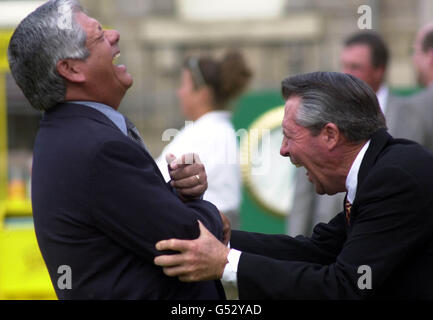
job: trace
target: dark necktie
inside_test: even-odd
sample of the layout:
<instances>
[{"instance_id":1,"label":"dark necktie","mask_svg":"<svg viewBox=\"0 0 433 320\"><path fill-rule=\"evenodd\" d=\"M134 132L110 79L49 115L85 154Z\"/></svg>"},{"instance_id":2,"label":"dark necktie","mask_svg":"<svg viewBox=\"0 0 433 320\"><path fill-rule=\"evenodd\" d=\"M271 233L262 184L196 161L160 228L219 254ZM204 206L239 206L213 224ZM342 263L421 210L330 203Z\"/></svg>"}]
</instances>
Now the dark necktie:
<instances>
[{"instance_id":1,"label":"dark necktie","mask_svg":"<svg viewBox=\"0 0 433 320\"><path fill-rule=\"evenodd\" d=\"M346 197L345 204L345 213L348 226L350 226L350 217L352 205L347 199Z\"/></svg>"},{"instance_id":2,"label":"dark necktie","mask_svg":"<svg viewBox=\"0 0 433 320\"><path fill-rule=\"evenodd\" d=\"M125 120L127 128L127 133L129 138L130 138L139 145L145 150L148 151L144 142L140 135L139 131L138 130L132 122L125 116Z\"/></svg>"}]
</instances>

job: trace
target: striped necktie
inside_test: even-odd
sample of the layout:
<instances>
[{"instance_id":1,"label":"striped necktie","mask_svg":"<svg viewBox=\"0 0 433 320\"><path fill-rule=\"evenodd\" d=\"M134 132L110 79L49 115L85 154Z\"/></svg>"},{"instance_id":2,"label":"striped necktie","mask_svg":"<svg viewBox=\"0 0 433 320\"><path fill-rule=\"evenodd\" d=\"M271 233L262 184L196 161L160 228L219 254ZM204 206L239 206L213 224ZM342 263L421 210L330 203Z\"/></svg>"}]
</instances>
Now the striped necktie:
<instances>
[{"instance_id":1,"label":"striped necktie","mask_svg":"<svg viewBox=\"0 0 433 320\"><path fill-rule=\"evenodd\" d=\"M352 205L347 199L347 198L346 196L345 205L345 213L348 226L350 226L350 217Z\"/></svg>"},{"instance_id":2,"label":"striped necktie","mask_svg":"<svg viewBox=\"0 0 433 320\"><path fill-rule=\"evenodd\" d=\"M130 138L148 152L148 151L144 142L138 130L134 124L125 116L125 120L127 128L128 137Z\"/></svg>"}]
</instances>

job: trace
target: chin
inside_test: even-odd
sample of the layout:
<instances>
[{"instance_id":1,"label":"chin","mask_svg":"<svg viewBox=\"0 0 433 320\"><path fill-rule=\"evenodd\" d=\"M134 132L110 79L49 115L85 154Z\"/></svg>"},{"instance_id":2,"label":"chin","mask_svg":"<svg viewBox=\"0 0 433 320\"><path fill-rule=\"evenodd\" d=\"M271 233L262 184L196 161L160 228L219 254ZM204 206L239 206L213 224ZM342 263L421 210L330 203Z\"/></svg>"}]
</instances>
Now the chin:
<instances>
[{"instance_id":1,"label":"chin","mask_svg":"<svg viewBox=\"0 0 433 320\"><path fill-rule=\"evenodd\" d=\"M324 189L319 185L318 185L315 183L311 181L310 182L314 185L316 194L322 195L325 194Z\"/></svg>"},{"instance_id":2,"label":"chin","mask_svg":"<svg viewBox=\"0 0 433 320\"><path fill-rule=\"evenodd\" d=\"M131 75L128 79L127 78L125 82L124 80L124 85L126 88L127 89L131 88L133 86L134 82L132 77Z\"/></svg>"},{"instance_id":3,"label":"chin","mask_svg":"<svg viewBox=\"0 0 433 320\"><path fill-rule=\"evenodd\" d=\"M126 94L128 90L132 87L133 83L132 81L130 82L126 82L122 83L121 90L122 100L123 98Z\"/></svg>"},{"instance_id":4,"label":"chin","mask_svg":"<svg viewBox=\"0 0 433 320\"><path fill-rule=\"evenodd\" d=\"M339 192L331 191L329 192L324 192L322 195L324 194L332 196L333 195L337 194Z\"/></svg>"},{"instance_id":5,"label":"chin","mask_svg":"<svg viewBox=\"0 0 433 320\"><path fill-rule=\"evenodd\" d=\"M323 195L327 194L330 195L330 194L325 192L325 191L320 189L320 190L316 188L316 193L319 195Z\"/></svg>"},{"instance_id":6,"label":"chin","mask_svg":"<svg viewBox=\"0 0 433 320\"><path fill-rule=\"evenodd\" d=\"M337 192L331 190L327 190L321 185L319 185L315 184L315 190L317 194L322 195L333 195L337 193Z\"/></svg>"}]
</instances>

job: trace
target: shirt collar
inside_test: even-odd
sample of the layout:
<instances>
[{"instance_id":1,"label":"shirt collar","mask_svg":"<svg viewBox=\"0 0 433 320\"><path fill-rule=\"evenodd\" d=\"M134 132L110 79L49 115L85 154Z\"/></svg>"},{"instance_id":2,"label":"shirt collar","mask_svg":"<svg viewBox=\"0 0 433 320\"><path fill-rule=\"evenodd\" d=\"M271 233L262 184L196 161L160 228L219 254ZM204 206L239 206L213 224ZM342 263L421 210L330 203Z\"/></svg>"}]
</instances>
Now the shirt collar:
<instances>
[{"instance_id":1,"label":"shirt collar","mask_svg":"<svg viewBox=\"0 0 433 320\"><path fill-rule=\"evenodd\" d=\"M352 204L354 203L357 187L358 179L358 175L362 161L369 146L371 140L368 140L359 152L354 161L351 167L348 175L346 179L347 200Z\"/></svg>"},{"instance_id":2,"label":"shirt collar","mask_svg":"<svg viewBox=\"0 0 433 320\"><path fill-rule=\"evenodd\" d=\"M383 113L384 114L385 114L387 106L387 101L389 93L389 90L387 86L386 85L382 85L377 92L376 95L378 99L380 107Z\"/></svg>"},{"instance_id":3,"label":"shirt collar","mask_svg":"<svg viewBox=\"0 0 433 320\"><path fill-rule=\"evenodd\" d=\"M92 108L97 110L102 113L106 116L126 135L127 135L127 128L125 119L123 115L122 114L111 107L107 105L95 102L89 101L67 101L70 103L84 105Z\"/></svg>"}]
</instances>

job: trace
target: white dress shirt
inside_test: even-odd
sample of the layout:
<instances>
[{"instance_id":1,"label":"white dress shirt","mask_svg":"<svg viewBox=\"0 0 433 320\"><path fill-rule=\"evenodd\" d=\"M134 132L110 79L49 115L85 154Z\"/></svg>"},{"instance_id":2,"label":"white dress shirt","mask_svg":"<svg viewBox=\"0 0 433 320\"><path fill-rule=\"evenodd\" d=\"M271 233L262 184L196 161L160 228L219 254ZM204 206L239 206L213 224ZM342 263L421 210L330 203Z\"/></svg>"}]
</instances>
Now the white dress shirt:
<instances>
[{"instance_id":1,"label":"white dress shirt","mask_svg":"<svg viewBox=\"0 0 433 320\"><path fill-rule=\"evenodd\" d=\"M357 187L358 179L358 175L361 164L365 154L370 144L371 139L365 143L365 144L359 152L352 165L346 179L347 201L348 201L352 204L354 203Z\"/></svg>"},{"instance_id":2,"label":"white dress shirt","mask_svg":"<svg viewBox=\"0 0 433 320\"><path fill-rule=\"evenodd\" d=\"M170 180L167 164L165 158L166 154L170 153L178 157L188 153L194 153L198 154L206 170L208 184L208 188L204 195L204 199L213 203L218 209L229 217L237 213L241 198L241 184L238 147L235 132L231 122L231 116L230 112L224 111L212 111L204 115L194 122L189 122L164 149L162 154L155 160L166 181Z\"/></svg>"},{"instance_id":3,"label":"white dress shirt","mask_svg":"<svg viewBox=\"0 0 433 320\"><path fill-rule=\"evenodd\" d=\"M350 203L354 203L357 187L358 179L358 175L362 161L369 146L371 140L368 140L359 152L356 157L350 168L346 181L347 199ZM230 249L229 253L227 258L228 262L225 267L223 274L222 281L227 282L237 287L237 273L240 257L242 253L241 251L234 249ZM230 242L229 245L230 248Z\"/></svg>"}]
</instances>

